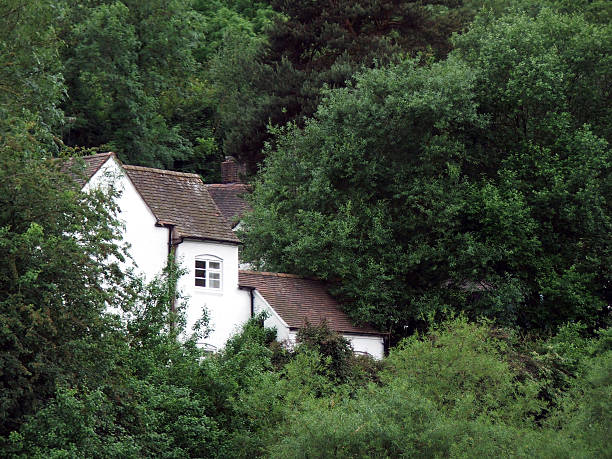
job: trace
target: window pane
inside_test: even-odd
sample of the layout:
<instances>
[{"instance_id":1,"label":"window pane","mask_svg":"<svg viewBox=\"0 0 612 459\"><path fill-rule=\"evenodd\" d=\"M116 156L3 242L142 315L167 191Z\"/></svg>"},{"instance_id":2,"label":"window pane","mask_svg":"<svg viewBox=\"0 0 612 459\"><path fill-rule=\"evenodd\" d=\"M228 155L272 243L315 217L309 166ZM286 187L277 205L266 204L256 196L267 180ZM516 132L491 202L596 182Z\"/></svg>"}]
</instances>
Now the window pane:
<instances>
[{"instance_id":1,"label":"window pane","mask_svg":"<svg viewBox=\"0 0 612 459\"><path fill-rule=\"evenodd\" d=\"M210 280L210 287L213 288L220 288L220 280Z\"/></svg>"},{"instance_id":2,"label":"window pane","mask_svg":"<svg viewBox=\"0 0 612 459\"><path fill-rule=\"evenodd\" d=\"M210 261L209 264L209 268L212 269L220 269L220 262L216 262Z\"/></svg>"},{"instance_id":3,"label":"window pane","mask_svg":"<svg viewBox=\"0 0 612 459\"><path fill-rule=\"evenodd\" d=\"M196 278L195 281L195 285L198 286L205 287L206 285L206 280L202 278Z\"/></svg>"},{"instance_id":4,"label":"window pane","mask_svg":"<svg viewBox=\"0 0 612 459\"><path fill-rule=\"evenodd\" d=\"M206 267L206 262L204 261L200 261L196 260L195 263L195 267L201 269L205 269Z\"/></svg>"},{"instance_id":5,"label":"window pane","mask_svg":"<svg viewBox=\"0 0 612 459\"><path fill-rule=\"evenodd\" d=\"M206 271L203 269L196 269L195 272L195 276L198 277L205 277L206 275Z\"/></svg>"},{"instance_id":6,"label":"window pane","mask_svg":"<svg viewBox=\"0 0 612 459\"><path fill-rule=\"evenodd\" d=\"M209 272L209 278L212 279L220 279L220 273L216 272L218 273L213 272Z\"/></svg>"}]
</instances>

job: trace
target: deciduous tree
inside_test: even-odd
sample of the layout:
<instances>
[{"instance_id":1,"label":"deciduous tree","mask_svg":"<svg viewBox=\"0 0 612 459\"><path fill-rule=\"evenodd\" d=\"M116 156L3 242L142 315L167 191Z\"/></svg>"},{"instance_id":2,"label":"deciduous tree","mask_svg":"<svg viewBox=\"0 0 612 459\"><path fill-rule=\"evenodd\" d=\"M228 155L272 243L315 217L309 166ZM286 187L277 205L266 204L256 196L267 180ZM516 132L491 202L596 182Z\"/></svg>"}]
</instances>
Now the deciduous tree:
<instances>
[{"instance_id":1,"label":"deciduous tree","mask_svg":"<svg viewBox=\"0 0 612 459\"><path fill-rule=\"evenodd\" d=\"M237 70L234 61L223 59L215 63L218 68L235 76L216 80L225 95L219 110L224 137L223 146L225 153L245 160L254 169L264 156L262 149L265 142L272 139L267 130L268 124L281 126L293 120L301 125L305 118L312 115L321 99L323 86L342 87L362 68L393 61L398 55L422 53L431 58L444 57L450 48L449 38L452 32L459 31L470 21L475 11L470 2L442 1L422 2L399 0L362 1L347 0L337 1L316 1L300 2L274 1L270 5L281 14L276 16L273 25L267 28L267 40L255 51L249 48L245 50L242 42L230 41L221 55L240 55L245 65Z\"/></svg>"},{"instance_id":2,"label":"deciduous tree","mask_svg":"<svg viewBox=\"0 0 612 459\"><path fill-rule=\"evenodd\" d=\"M61 381L72 385L94 381L107 370L104 357L98 360L84 360L83 356L97 348L87 346L111 332L113 327L103 316L106 307L118 306L121 298L122 276L116 264L123 257L114 241L117 225L113 218L114 204L101 193L82 194L76 189L72 176L62 172L57 161L32 158L11 150L11 146L1 145L0 162L0 350L0 431L2 436L19 424L25 415L38 408L55 393L56 384Z\"/></svg>"},{"instance_id":3,"label":"deciduous tree","mask_svg":"<svg viewBox=\"0 0 612 459\"><path fill-rule=\"evenodd\" d=\"M610 319L605 309L610 302L610 247L611 153L607 141L609 89L604 75L610 75L610 62L603 51L611 27L594 25L577 16L568 16L545 9L534 18L525 14L481 19L472 30L457 40L458 50L442 63L420 66L413 61L366 71L345 89L328 90L315 116L302 128L294 125L277 131L277 145L268 149L269 156L254 195L254 213L247 222L245 253L269 269L317 276L329 280L355 320L371 322L400 334L446 310L462 310L530 328L550 328L570 320L581 320L593 327Z\"/></svg>"}]
</instances>

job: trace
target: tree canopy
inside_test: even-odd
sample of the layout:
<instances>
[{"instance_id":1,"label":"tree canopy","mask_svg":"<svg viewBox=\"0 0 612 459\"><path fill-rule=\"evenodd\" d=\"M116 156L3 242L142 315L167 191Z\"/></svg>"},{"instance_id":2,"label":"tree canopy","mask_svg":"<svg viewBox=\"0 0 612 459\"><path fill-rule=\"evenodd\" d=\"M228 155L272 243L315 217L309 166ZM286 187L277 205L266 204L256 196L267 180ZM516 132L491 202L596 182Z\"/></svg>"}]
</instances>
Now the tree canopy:
<instances>
[{"instance_id":1,"label":"tree canopy","mask_svg":"<svg viewBox=\"0 0 612 459\"><path fill-rule=\"evenodd\" d=\"M223 131L223 148L225 153L240 158L254 169L263 157L262 146L273 139L266 128L268 124L281 126L292 121L301 124L316 111L324 87L342 87L363 67L392 62L402 55L415 55L419 53L436 58L443 56L450 50L450 33L462 30L473 16L475 9L471 2L431 1L422 2L399 0L361 1L344 0L299 2L273 1L271 6L280 13L267 30L265 43L244 48L243 41L229 41L212 69L223 73L224 78L218 78L218 84L226 94L219 107L219 114Z\"/></svg>"},{"instance_id":2,"label":"tree canopy","mask_svg":"<svg viewBox=\"0 0 612 459\"><path fill-rule=\"evenodd\" d=\"M2 325L0 334L1 364L0 432L5 435L21 421L24 415L39 407L55 393L57 383L82 384L96 379L100 372L108 371L103 360L82 366L83 353L87 354L90 343L113 331L112 325L101 313L108 307L116 307L121 300L123 277L117 265L123 256L114 241L117 225L113 219L114 203L99 193L82 194L75 188L72 176L61 171L59 162L25 157L3 148L0 158L0 314Z\"/></svg>"},{"instance_id":3,"label":"tree canopy","mask_svg":"<svg viewBox=\"0 0 612 459\"><path fill-rule=\"evenodd\" d=\"M570 320L580 320L592 326L608 322L607 307L610 301L610 203L609 88L610 62L605 50L610 42L610 27L593 24L576 15L563 15L545 8L533 17L521 12L496 18L485 14L470 31L456 38L456 50L444 61L428 65L412 60L363 72L346 88L328 89L315 115L303 128L296 125L277 130L277 146L270 149L253 197L254 211L247 224L245 234L247 257L268 269L318 276L333 282L354 318L401 334L422 321L430 321L446 310L464 310L528 328L551 328Z\"/></svg>"},{"instance_id":4,"label":"tree canopy","mask_svg":"<svg viewBox=\"0 0 612 459\"><path fill-rule=\"evenodd\" d=\"M404 457L609 457L612 419L611 249L612 157L610 147L611 3L604 0L343 1L149 0L6 0L0 3L0 456L5 457ZM381 361L354 354L347 339L321 324L301 328L294 343L278 343L261 316L252 318L214 355L196 347L198 333L185 331L184 303L175 285L179 272L171 259L152 284L122 271L113 190L80 192L74 182L83 165L75 158L91 149L114 149L129 163L201 173L206 181L217 181L221 154L233 154L260 171L254 179L253 212L243 225L244 255L257 267L323 278L356 322L370 322L392 336L390 354Z\"/></svg>"}]
</instances>

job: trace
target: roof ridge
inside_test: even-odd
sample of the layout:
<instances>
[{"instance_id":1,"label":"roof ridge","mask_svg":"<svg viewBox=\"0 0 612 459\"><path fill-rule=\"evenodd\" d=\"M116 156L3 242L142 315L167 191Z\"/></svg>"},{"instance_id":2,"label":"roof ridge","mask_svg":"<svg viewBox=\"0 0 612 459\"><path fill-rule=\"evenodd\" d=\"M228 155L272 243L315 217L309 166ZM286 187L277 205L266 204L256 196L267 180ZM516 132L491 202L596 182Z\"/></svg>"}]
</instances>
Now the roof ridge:
<instances>
[{"instance_id":1,"label":"roof ridge","mask_svg":"<svg viewBox=\"0 0 612 459\"><path fill-rule=\"evenodd\" d=\"M72 177L81 188L99 171L101 167L105 164L112 158L117 159L114 152L105 152L91 155L53 158L53 160L56 160L60 162L62 171L70 174ZM86 165L83 171L77 171L73 169L75 165L79 163L80 160Z\"/></svg>"},{"instance_id":2,"label":"roof ridge","mask_svg":"<svg viewBox=\"0 0 612 459\"><path fill-rule=\"evenodd\" d=\"M259 271L243 270L239 270L239 273L250 274L279 277L290 278L295 278L309 280L313 280L320 281L321 279L303 276L294 274L284 273L271 272Z\"/></svg>"},{"instance_id":3,"label":"roof ridge","mask_svg":"<svg viewBox=\"0 0 612 459\"><path fill-rule=\"evenodd\" d=\"M195 178L201 180L200 175L193 173L180 172L148 167L131 165L123 165L124 169L140 171L157 173L167 175L171 175L191 178Z\"/></svg>"},{"instance_id":4,"label":"roof ridge","mask_svg":"<svg viewBox=\"0 0 612 459\"><path fill-rule=\"evenodd\" d=\"M244 187L251 188L252 186L251 184L243 183L206 183L205 185L208 187L229 188L234 187L238 188L239 187Z\"/></svg>"},{"instance_id":5,"label":"roof ridge","mask_svg":"<svg viewBox=\"0 0 612 459\"><path fill-rule=\"evenodd\" d=\"M202 181L199 175L131 165L123 165L126 175L152 213L159 222L172 222L181 238L192 238L206 240L213 240L240 244L239 240L221 213L212 197ZM199 193L195 197L194 192Z\"/></svg>"},{"instance_id":6,"label":"roof ridge","mask_svg":"<svg viewBox=\"0 0 612 459\"><path fill-rule=\"evenodd\" d=\"M98 157L109 156L115 155L115 153L111 151L107 152L97 153L96 154L81 156L75 156L70 158L72 159L76 159L81 158L81 159Z\"/></svg>"}]
</instances>

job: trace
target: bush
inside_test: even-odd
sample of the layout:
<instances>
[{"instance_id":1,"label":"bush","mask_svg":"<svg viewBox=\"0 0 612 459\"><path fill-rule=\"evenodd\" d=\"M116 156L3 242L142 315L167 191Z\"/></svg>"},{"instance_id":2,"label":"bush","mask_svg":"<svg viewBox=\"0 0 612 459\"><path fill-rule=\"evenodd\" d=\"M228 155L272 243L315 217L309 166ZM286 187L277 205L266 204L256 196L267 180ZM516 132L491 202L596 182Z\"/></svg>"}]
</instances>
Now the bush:
<instances>
[{"instance_id":1,"label":"bush","mask_svg":"<svg viewBox=\"0 0 612 459\"><path fill-rule=\"evenodd\" d=\"M415 335L403 341L390 354L381 377L386 384L394 384L399 380L408 382L419 389L423 395L435 402L440 409L465 419L475 419L481 416L496 420L517 421L523 419L528 421L533 414L539 412L544 406L535 398L540 386L534 379L526 379L510 366L505 356L509 344L494 336L489 326L469 323L464 317L433 327L426 336Z\"/></svg>"},{"instance_id":2,"label":"bush","mask_svg":"<svg viewBox=\"0 0 612 459\"><path fill-rule=\"evenodd\" d=\"M574 439L582 445L591 457L612 457L612 445L609 440L612 436L612 345L612 329L607 329L599 332L599 339L590 341L590 349L593 354L582 359L577 363L577 377L570 380L570 389L559 395L556 401L559 406L559 410L551 415L549 425L560 430L568 437Z\"/></svg>"},{"instance_id":3,"label":"bush","mask_svg":"<svg viewBox=\"0 0 612 459\"><path fill-rule=\"evenodd\" d=\"M506 360L507 344L487 325L470 324L463 317L433 328L429 334L406 339L386 360L381 375L382 385L371 384L351 396L335 391L318 398L310 398L288 419L289 423L268 450L272 457L481 457L501 456L574 457L581 454L581 444L563 432L538 427L532 416L543 407L537 397L539 385L512 368Z\"/></svg>"}]
</instances>

